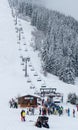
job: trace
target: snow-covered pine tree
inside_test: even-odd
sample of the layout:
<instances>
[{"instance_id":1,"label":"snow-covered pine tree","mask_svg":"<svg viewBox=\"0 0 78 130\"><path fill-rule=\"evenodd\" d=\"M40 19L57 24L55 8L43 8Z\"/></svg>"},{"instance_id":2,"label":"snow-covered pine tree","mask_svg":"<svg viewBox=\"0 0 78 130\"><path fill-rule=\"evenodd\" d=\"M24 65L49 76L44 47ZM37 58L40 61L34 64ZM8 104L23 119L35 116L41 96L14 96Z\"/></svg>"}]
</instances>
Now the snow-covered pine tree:
<instances>
[{"instance_id":1,"label":"snow-covered pine tree","mask_svg":"<svg viewBox=\"0 0 78 130\"><path fill-rule=\"evenodd\" d=\"M36 26L37 20L37 6L34 5L33 8L33 10L31 18L31 25Z\"/></svg>"}]
</instances>

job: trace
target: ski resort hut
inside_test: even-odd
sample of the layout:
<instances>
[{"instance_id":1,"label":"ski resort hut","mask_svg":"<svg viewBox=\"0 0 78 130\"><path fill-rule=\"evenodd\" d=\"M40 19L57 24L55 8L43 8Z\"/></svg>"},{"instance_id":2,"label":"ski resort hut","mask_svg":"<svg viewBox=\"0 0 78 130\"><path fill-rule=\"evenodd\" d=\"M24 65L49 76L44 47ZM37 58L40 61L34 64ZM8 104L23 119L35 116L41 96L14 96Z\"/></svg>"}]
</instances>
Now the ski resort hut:
<instances>
[{"instance_id":1,"label":"ski resort hut","mask_svg":"<svg viewBox=\"0 0 78 130\"><path fill-rule=\"evenodd\" d=\"M37 102L39 98L39 97L32 95L24 95L26 96L22 96L18 98L18 105L21 107L37 107L38 102Z\"/></svg>"}]
</instances>

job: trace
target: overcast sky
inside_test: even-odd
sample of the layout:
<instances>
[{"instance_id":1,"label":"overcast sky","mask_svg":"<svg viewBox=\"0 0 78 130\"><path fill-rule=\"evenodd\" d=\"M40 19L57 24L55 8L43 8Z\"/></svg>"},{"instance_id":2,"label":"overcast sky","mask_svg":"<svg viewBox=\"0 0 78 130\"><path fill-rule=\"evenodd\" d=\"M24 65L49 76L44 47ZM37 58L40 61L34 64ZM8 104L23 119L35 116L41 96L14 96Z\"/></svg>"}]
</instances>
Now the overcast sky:
<instances>
[{"instance_id":1,"label":"overcast sky","mask_svg":"<svg viewBox=\"0 0 78 130\"><path fill-rule=\"evenodd\" d=\"M78 0L43 0L38 0L38 2L40 1L40 3L41 3L47 7L54 10L60 11L61 13L65 13L64 14L73 16L74 18L78 20ZM37 0L36 0L36 1L37 1Z\"/></svg>"}]
</instances>

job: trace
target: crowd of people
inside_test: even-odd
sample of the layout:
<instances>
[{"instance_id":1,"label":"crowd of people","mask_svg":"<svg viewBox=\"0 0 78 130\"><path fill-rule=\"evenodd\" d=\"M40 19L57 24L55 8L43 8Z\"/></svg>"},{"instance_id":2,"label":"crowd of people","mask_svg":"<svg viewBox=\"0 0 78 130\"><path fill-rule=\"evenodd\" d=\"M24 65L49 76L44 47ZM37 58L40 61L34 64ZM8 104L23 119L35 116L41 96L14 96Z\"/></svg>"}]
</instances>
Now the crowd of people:
<instances>
[{"instance_id":1,"label":"crowd of people","mask_svg":"<svg viewBox=\"0 0 78 130\"><path fill-rule=\"evenodd\" d=\"M52 115L59 115L60 116L65 114L66 111L67 116L70 117L72 113L72 115L75 119L76 115L76 110L73 108L71 112L70 108L66 109L63 109L62 105L61 107L57 107L56 109L56 107L51 110L48 108L48 109L45 107L39 107L39 113L37 113L39 116L44 116L42 117L47 116L54 114ZM21 114L20 112L21 117L21 121L27 121L25 119L26 115L32 115L37 114L35 113L36 109L37 108L32 107L30 108L25 109L27 110L21 110Z\"/></svg>"},{"instance_id":2,"label":"crowd of people","mask_svg":"<svg viewBox=\"0 0 78 130\"><path fill-rule=\"evenodd\" d=\"M9 102L10 108L18 108L18 104L17 101L12 98Z\"/></svg>"},{"instance_id":3,"label":"crowd of people","mask_svg":"<svg viewBox=\"0 0 78 130\"><path fill-rule=\"evenodd\" d=\"M58 115L60 116L66 113L69 118L72 114L73 117L76 117L76 109L72 108L74 109L66 108L68 109L63 108L63 106L60 106L60 103L59 105L54 103L52 103L48 101L42 100L42 104L39 106L38 107L38 108L33 107L29 107L24 110L21 110L21 114L20 112L21 117L21 121L26 121L25 116L28 115L34 115L36 111L36 109L37 111L38 109L37 114L41 116ZM17 101L12 98L9 102L10 108L18 108L18 104ZM78 108L77 106L77 110L78 112Z\"/></svg>"}]
</instances>

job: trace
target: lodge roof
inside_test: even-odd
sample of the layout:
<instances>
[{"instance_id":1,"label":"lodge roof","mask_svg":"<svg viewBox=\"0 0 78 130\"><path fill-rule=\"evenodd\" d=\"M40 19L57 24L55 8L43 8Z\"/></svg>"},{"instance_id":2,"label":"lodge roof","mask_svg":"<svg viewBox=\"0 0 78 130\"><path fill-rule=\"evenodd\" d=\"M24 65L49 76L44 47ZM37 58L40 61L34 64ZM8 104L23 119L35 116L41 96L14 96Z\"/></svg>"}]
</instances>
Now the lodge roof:
<instances>
[{"instance_id":1,"label":"lodge roof","mask_svg":"<svg viewBox=\"0 0 78 130\"><path fill-rule=\"evenodd\" d=\"M19 98L28 97L32 97L39 98L41 97L31 94L33 95L28 94L23 96L17 97Z\"/></svg>"}]
</instances>

